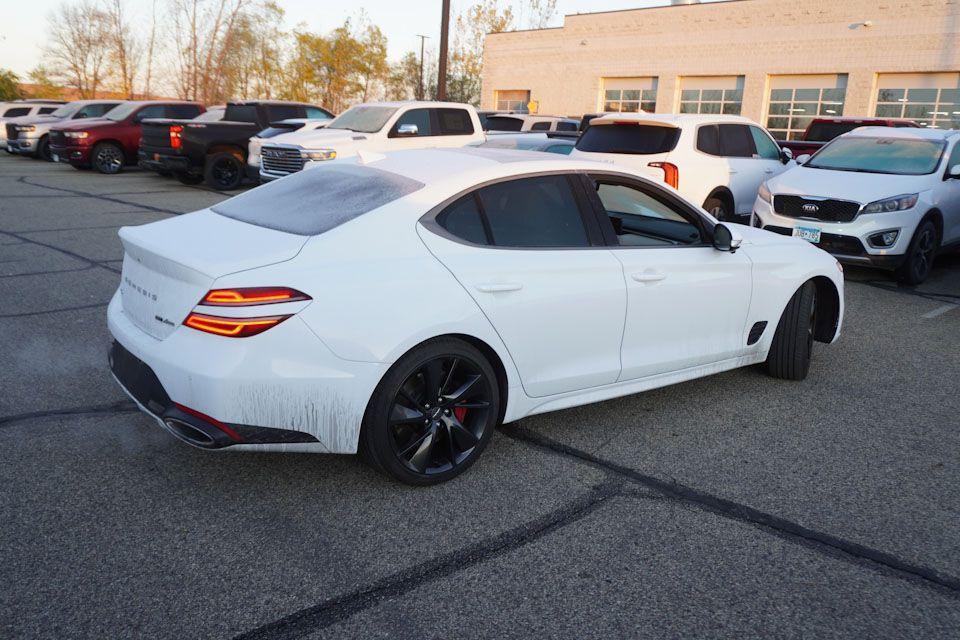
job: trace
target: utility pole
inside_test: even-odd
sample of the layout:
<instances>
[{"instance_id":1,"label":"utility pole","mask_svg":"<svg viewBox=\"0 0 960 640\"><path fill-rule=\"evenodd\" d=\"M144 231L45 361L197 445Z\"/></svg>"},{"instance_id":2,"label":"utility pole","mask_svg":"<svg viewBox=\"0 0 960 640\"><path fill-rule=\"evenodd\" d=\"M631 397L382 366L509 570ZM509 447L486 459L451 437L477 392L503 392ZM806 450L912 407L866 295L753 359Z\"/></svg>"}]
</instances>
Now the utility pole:
<instances>
[{"instance_id":1,"label":"utility pole","mask_svg":"<svg viewBox=\"0 0 960 640\"><path fill-rule=\"evenodd\" d=\"M424 43L428 36L419 34L415 37L419 37L421 40L420 63L419 74L419 79L417 93L417 100L424 100L424 86L423 82L424 68Z\"/></svg>"},{"instance_id":2,"label":"utility pole","mask_svg":"<svg viewBox=\"0 0 960 640\"><path fill-rule=\"evenodd\" d=\"M441 101L445 101L447 97L447 69L448 47L449 16L450 10L450 0L442 0L442 12L438 76L437 99Z\"/></svg>"}]
</instances>

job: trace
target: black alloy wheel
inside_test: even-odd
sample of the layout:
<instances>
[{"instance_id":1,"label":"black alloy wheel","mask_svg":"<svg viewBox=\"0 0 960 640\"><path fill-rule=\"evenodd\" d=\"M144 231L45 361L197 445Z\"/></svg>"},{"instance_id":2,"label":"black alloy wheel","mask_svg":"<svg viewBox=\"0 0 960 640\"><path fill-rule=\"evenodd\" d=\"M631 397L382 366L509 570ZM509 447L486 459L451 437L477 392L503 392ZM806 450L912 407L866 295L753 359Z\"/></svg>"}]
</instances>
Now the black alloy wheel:
<instances>
[{"instance_id":1,"label":"black alloy wheel","mask_svg":"<svg viewBox=\"0 0 960 640\"><path fill-rule=\"evenodd\" d=\"M499 416L499 393L493 370L480 353L468 344L452 339L442 339L401 359L387 375L375 394L365 420L362 447L375 466L402 482L418 485L433 484L447 480L467 469L480 454L491 436Z\"/></svg>"},{"instance_id":2,"label":"black alloy wheel","mask_svg":"<svg viewBox=\"0 0 960 640\"><path fill-rule=\"evenodd\" d=\"M205 181L208 187L220 190L233 190L240 186L244 176L244 168L241 160L231 153L219 153L207 159L205 171Z\"/></svg>"},{"instance_id":3,"label":"black alloy wheel","mask_svg":"<svg viewBox=\"0 0 960 640\"><path fill-rule=\"evenodd\" d=\"M42 136L38 144L37 157L43 160L48 162L52 161L52 154L50 150L50 146L48 136Z\"/></svg>"},{"instance_id":4,"label":"black alloy wheel","mask_svg":"<svg viewBox=\"0 0 960 640\"><path fill-rule=\"evenodd\" d=\"M97 171L103 174L115 174L120 172L125 162L125 158L122 150L116 145L112 143L98 143L93 150L93 159L92 164Z\"/></svg>"},{"instance_id":5,"label":"black alloy wheel","mask_svg":"<svg viewBox=\"0 0 960 640\"><path fill-rule=\"evenodd\" d=\"M908 250L907 257L898 275L898 279L903 283L913 285L920 284L928 278L932 269L934 260L939 248L939 239L935 225L929 220L924 220L917 228Z\"/></svg>"}]
</instances>

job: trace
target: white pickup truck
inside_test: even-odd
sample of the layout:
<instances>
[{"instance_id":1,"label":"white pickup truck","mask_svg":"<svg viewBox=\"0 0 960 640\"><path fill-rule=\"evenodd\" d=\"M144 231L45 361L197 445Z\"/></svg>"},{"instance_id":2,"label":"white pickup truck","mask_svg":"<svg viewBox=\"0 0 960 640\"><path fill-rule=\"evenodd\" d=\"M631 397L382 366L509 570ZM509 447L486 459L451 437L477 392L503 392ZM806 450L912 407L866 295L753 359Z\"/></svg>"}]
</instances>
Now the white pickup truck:
<instances>
[{"instance_id":1,"label":"white pickup truck","mask_svg":"<svg viewBox=\"0 0 960 640\"><path fill-rule=\"evenodd\" d=\"M476 110L472 105L444 102L414 101L410 102L384 102L360 104L349 109L321 129L296 131L275 136L260 148L261 163L259 176L262 181L270 181L310 167L312 164L356 155L360 151L380 152L407 149L439 147L459 147L480 143L486 139Z\"/></svg>"}]
</instances>

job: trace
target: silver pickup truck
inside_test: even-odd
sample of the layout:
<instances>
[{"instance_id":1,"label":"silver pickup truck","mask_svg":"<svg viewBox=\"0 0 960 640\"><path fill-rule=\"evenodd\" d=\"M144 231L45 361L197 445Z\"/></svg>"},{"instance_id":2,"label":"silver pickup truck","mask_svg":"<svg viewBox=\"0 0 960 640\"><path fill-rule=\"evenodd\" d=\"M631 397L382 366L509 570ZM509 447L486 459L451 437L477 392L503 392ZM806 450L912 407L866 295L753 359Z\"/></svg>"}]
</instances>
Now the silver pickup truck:
<instances>
[{"instance_id":1,"label":"silver pickup truck","mask_svg":"<svg viewBox=\"0 0 960 640\"><path fill-rule=\"evenodd\" d=\"M6 122L5 126L7 151L17 153L47 160L51 160L48 139L49 131L53 126L72 119L99 118L123 101L117 100L80 100L61 105L51 112L14 118Z\"/></svg>"}]
</instances>

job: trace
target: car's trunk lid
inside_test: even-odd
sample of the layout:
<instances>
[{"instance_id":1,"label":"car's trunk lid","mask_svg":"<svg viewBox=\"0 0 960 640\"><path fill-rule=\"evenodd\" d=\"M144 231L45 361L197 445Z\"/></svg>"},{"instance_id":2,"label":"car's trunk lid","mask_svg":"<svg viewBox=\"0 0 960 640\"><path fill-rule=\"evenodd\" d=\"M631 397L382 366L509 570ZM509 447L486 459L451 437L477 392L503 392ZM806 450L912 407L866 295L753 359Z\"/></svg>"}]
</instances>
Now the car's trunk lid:
<instances>
[{"instance_id":1,"label":"car's trunk lid","mask_svg":"<svg viewBox=\"0 0 960 640\"><path fill-rule=\"evenodd\" d=\"M286 261L296 256L309 238L263 228L241 222L204 210L155 223L134 227L123 227L119 233L125 251L120 286L123 311L134 324L154 338L163 339L170 335L210 288L216 279L225 275Z\"/></svg>"}]
</instances>

